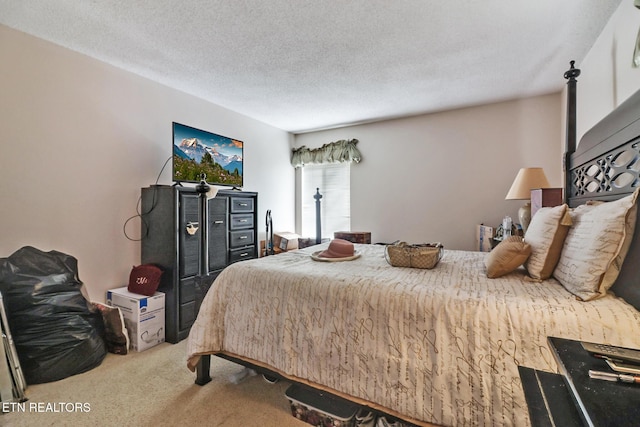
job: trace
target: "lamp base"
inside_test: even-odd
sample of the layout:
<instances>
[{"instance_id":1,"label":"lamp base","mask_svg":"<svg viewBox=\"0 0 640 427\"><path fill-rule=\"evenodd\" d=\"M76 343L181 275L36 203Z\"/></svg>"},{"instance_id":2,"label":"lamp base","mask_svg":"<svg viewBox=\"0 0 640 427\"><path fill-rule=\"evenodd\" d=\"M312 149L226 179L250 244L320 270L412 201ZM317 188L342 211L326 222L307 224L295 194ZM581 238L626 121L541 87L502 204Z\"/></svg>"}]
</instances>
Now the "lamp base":
<instances>
[{"instance_id":1,"label":"lamp base","mask_svg":"<svg viewBox=\"0 0 640 427\"><path fill-rule=\"evenodd\" d=\"M519 221L522 227L523 231L525 233L531 221L531 204L532 203L528 202L523 206L519 208L518 215Z\"/></svg>"}]
</instances>

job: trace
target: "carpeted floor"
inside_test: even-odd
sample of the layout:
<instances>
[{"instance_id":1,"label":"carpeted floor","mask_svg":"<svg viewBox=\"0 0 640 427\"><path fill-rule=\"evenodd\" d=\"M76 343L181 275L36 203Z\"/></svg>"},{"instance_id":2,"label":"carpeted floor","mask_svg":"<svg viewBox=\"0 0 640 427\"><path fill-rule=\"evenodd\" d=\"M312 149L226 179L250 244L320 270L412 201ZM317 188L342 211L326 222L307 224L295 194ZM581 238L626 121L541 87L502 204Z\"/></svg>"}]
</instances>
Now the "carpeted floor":
<instances>
[{"instance_id":1,"label":"carpeted floor","mask_svg":"<svg viewBox=\"0 0 640 427\"><path fill-rule=\"evenodd\" d=\"M237 384L231 382L229 377L243 370L240 366L219 358L212 357L211 373L213 380L205 386L194 385L195 374L186 369L186 340L174 345L165 343L140 353L132 352L124 356L109 354L100 366L90 371L55 382L28 386L26 395L29 400L21 406L8 407L6 403L0 406L0 425L5 426L176 426L180 425L197 426L267 426L300 427L309 426L291 416L288 400L283 395L289 384L282 381L273 385L265 382L261 376L248 377Z\"/></svg>"}]
</instances>

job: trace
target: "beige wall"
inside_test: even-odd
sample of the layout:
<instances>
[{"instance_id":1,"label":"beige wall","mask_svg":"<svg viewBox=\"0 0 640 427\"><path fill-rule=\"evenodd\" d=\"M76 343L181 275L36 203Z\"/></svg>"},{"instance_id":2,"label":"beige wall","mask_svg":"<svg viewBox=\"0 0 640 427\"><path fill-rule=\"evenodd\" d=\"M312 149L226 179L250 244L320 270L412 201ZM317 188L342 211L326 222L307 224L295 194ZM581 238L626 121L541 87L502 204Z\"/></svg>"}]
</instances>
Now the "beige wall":
<instances>
[{"instance_id":1,"label":"beige wall","mask_svg":"<svg viewBox=\"0 0 640 427\"><path fill-rule=\"evenodd\" d=\"M610 20L584 60L576 66L581 69L581 75L578 79L577 88L577 135L578 139L590 128L633 94L640 89L640 68L632 68L632 54L640 26L640 9L635 8L633 0L624 0Z\"/></svg>"},{"instance_id":2,"label":"beige wall","mask_svg":"<svg viewBox=\"0 0 640 427\"><path fill-rule=\"evenodd\" d=\"M370 230L374 241L389 241L400 239L416 242L438 240L453 249L472 249L474 244L474 228L476 223L497 224L506 213L515 218L521 202L503 200L519 166L543 166L553 186L562 187L562 155L565 144L565 123L566 100L564 91L558 94L415 117L313 133L296 135L295 145L319 146L328 142L346 138L358 138L364 161L352 168L352 229ZM640 88L640 68L631 68L632 53L640 25L640 11L634 7L632 0L625 0L621 4L584 60L576 65L583 71L578 79L577 116L578 139L590 128Z\"/></svg>"},{"instance_id":3,"label":"beige wall","mask_svg":"<svg viewBox=\"0 0 640 427\"><path fill-rule=\"evenodd\" d=\"M506 213L514 217L521 202L503 199L520 166L543 166L553 186L562 185L561 155L564 144L564 99L558 94L294 136L233 112L0 25L0 200L0 258L26 245L68 253L79 259L80 276L94 299L104 300L104 290L125 284L132 265L139 263L139 243L128 239L122 231L126 220L135 214L140 187L152 185L170 154L170 122L176 121L245 140L245 189L260 192L259 213L272 209L276 230L294 229L294 173L288 164L291 144L315 146L342 138L359 138L364 161L352 169L352 229L372 230L374 242L403 239L414 242L439 240L452 249L473 249L475 223L497 224ZM582 64L578 87L578 137L640 87L640 70L631 68L631 54L640 22L640 13L629 0L623 2ZM125 229L132 239L140 238L140 220L133 219ZM160 184L170 184L169 165L160 178Z\"/></svg>"},{"instance_id":4,"label":"beige wall","mask_svg":"<svg viewBox=\"0 0 640 427\"><path fill-rule=\"evenodd\" d=\"M352 230L371 231L373 242L387 242L400 239L412 242L441 241L447 248L469 250L474 249L476 224L498 225L505 214L517 219L517 210L524 202L503 200L520 167L543 166L552 186L562 186L561 117L561 95L557 94L426 115L298 135L295 141L296 146L318 147L325 143L341 139L358 138L363 161L351 168L352 216Z\"/></svg>"},{"instance_id":5,"label":"beige wall","mask_svg":"<svg viewBox=\"0 0 640 427\"><path fill-rule=\"evenodd\" d=\"M154 183L164 163L171 155L171 122L176 121L242 140L245 144L245 189L259 192L259 215L272 208L275 228L286 229L294 228L294 173L288 162L292 136L286 132L52 44L0 25L0 257L8 256L21 247L29 245L45 251L56 250L78 257L80 276L93 299L102 300L107 289L126 285L132 265L140 264L140 244L125 237L123 229L126 219L135 215L140 188ZM140 221L136 218L128 223L126 234L133 239L140 239ZM160 184L171 184L170 162L160 177Z\"/></svg>"}]
</instances>

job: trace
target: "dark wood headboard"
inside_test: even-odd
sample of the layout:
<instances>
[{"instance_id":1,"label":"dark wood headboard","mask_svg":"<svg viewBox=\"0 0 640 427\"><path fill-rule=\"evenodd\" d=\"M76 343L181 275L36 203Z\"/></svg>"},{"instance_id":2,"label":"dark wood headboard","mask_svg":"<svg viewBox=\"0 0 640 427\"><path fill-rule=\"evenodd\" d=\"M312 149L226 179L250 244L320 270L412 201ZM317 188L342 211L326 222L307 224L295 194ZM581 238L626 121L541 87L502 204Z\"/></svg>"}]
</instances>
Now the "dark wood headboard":
<instances>
[{"instance_id":1,"label":"dark wood headboard","mask_svg":"<svg viewBox=\"0 0 640 427\"><path fill-rule=\"evenodd\" d=\"M581 139L576 151L567 153L568 163L565 171L568 175L566 181L568 186L566 190L567 202L572 208L589 200L598 200L607 201L614 200L631 193L639 186L640 156L640 91L638 91L586 133Z\"/></svg>"},{"instance_id":2,"label":"dark wood headboard","mask_svg":"<svg viewBox=\"0 0 640 427\"><path fill-rule=\"evenodd\" d=\"M570 139L575 133L575 116L567 119L567 151L565 155L565 191L567 203L573 208L589 200L612 201L633 193L640 185L640 90L639 90L582 136L577 149ZM640 270L637 262L640 258L640 224L637 219L632 242L619 275L611 289L616 295L621 297L640 311ZM567 112L575 112L575 92L568 97ZM565 77L573 80L574 86L568 89L575 90L575 75L566 77L573 69L572 63L572 70L565 73Z\"/></svg>"}]
</instances>

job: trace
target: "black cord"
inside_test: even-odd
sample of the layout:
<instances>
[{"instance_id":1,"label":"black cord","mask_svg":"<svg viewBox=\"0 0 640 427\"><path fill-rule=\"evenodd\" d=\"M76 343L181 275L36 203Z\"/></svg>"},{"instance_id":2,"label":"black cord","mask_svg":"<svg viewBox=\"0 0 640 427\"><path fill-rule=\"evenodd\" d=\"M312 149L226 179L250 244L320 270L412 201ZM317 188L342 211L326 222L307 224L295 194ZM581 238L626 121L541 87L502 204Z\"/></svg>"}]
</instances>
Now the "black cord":
<instances>
[{"instance_id":1,"label":"black cord","mask_svg":"<svg viewBox=\"0 0 640 427\"><path fill-rule=\"evenodd\" d=\"M152 212L156 206L156 202L157 186L160 178L165 168L169 162L173 158L170 156L165 162L160 171L157 177L155 182L152 200L152 204L150 208L147 212L141 212L141 204L142 196L139 197L136 206L136 215L130 217L124 222L123 227L123 232L126 238L131 241L141 241L148 233L149 228L144 216ZM141 235L140 239L131 238L127 233L126 228L129 222L134 219L140 217L142 226Z\"/></svg>"}]
</instances>

